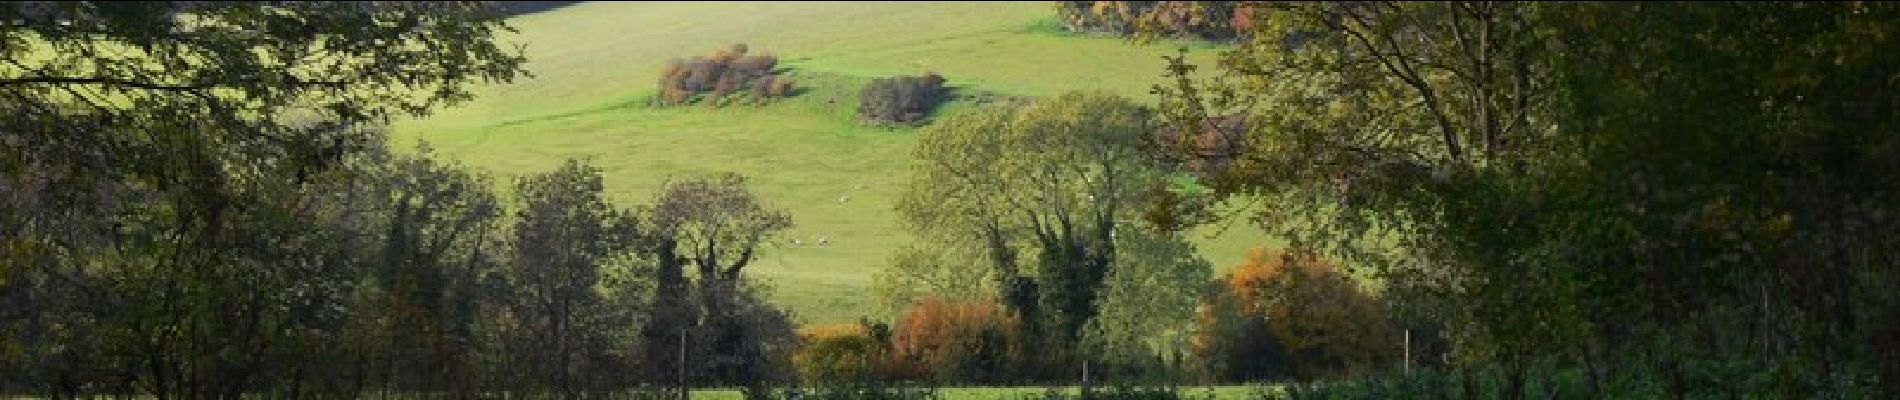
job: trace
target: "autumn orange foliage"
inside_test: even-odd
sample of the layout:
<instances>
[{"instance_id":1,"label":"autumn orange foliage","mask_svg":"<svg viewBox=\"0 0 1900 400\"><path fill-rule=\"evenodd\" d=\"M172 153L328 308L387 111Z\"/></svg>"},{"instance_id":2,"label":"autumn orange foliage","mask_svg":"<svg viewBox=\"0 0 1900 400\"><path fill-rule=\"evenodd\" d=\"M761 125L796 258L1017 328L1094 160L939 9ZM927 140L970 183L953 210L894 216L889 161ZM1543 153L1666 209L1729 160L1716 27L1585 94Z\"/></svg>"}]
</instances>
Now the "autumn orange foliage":
<instances>
[{"instance_id":1,"label":"autumn orange foliage","mask_svg":"<svg viewBox=\"0 0 1900 400\"><path fill-rule=\"evenodd\" d=\"M917 378L932 376L943 379L962 380L985 380L984 374L993 373L1004 364L1013 340L1007 335L1014 322L993 302L953 302L931 297L917 303L904 312L892 334L891 343L892 357L896 364L894 373Z\"/></svg>"},{"instance_id":2,"label":"autumn orange foliage","mask_svg":"<svg viewBox=\"0 0 1900 400\"><path fill-rule=\"evenodd\" d=\"M965 336L976 330L997 324L1001 320L999 310L993 303L953 303L942 299L932 298L920 302L909 309L902 316L900 325L893 332L893 348L898 354L911 355L929 355L943 350L960 336Z\"/></svg>"},{"instance_id":3,"label":"autumn orange foliage","mask_svg":"<svg viewBox=\"0 0 1900 400\"><path fill-rule=\"evenodd\" d=\"M1299 379L1331 378L1356 374L1393 359L1398 350L1395 331L1382 304L1349 276L1339 272L1332 264L1313 256L1291 253L1271 253L1256 247L1242 264L1236 267L1223 278L1220 293L1203 308L1199 320L1203 328L1195 341L1196 352L1204 357L1231 357L1239 348L1256 354L1247 357L1279 357L1278 362L1259 363L1242 358L1229 364L1247 361L1246 365L1231 365L1232 368L1271 368ZM1258 371L1228 371L1228 377L1254 377ZM1272 343L1252 343L1264 340Z\"/></svg>"}]
</instances>

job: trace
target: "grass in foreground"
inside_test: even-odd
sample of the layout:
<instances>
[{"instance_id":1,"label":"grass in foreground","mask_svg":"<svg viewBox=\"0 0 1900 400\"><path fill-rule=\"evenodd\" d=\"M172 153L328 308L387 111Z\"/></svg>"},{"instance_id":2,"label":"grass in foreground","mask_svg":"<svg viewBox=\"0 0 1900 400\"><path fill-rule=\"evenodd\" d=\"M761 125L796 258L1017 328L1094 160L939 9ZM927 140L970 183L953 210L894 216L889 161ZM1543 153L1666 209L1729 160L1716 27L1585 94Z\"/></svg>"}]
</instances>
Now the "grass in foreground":
<instances>
[{"instance_id":1,"label":"grass in foreground","mask_svg":"<svg viewBox=\"0 0 1900 400\"><path fill-rule=\"evenodd\" d=\"M935 389L941 398L947 400L1005 400L1038 399L1053 387L948 387ZM1202 398L1212 395L1214 399L1231 400L1258 398L1261 391L1271 388L1267 386L1245 385L1234 386L1186 386L1179 388L1183 397ZM737 389L704 389L692 391L692 398L696 400L739 400L745 398ZM1079 394L1079 388L1072 386L1056 388L1068 394Z\"/></svg>"}]
</instances>

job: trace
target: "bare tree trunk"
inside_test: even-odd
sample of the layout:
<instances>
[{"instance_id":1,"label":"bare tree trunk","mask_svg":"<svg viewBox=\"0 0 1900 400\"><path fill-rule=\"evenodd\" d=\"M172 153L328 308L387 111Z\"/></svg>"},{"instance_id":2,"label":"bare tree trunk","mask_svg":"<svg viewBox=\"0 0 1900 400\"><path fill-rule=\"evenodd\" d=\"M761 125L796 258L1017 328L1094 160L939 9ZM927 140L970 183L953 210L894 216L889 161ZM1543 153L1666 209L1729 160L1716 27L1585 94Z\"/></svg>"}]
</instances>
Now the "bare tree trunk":
<instances>
[{"instance_id":1,"label":"bare tree trunk","mask_svg":"<svg viewBox=\"0 0 1900 400\"><path fill-rule=\"evenodd\" d=\"M1602 375L1597 358L1595 338L1585 340L1582 357L1586 369L1587 387L1590 397L1596 397L1600 396Z\"/></svg>"},{"instance_id":2,"label":"bare tree trunk","mask_svg":"<svg viewBox=\"0 0 1900 400\"><path fill-rule=\"evenodd\" d=\"M1460 374L1461 386L1463 394L1459 398L1471 399L1478 398L1477 386L1473 376L1476 372L1468 368L1462 368Z\"/></svg>"},{"instance_id":3,"label":"bare tree trunk","mask_svg":"<svg viewBox=\"0 0 1900 400\"><path fill-rule=\"evenodd\" d=\"M1666 377L1666 387L1671 398L1681 400L1686 398L1686 383L1678 361L1670 359L1662 363L1663 372Z\"/></svg>"},{"instance_id":4,"label":"bare tree trunk","mask_svg":"<svg viewBox=\"0 0 1900 400\"><path fill-rule=\"evenodd\" d=\"M1875 352L1873 359L1876 360L1876 369L1878 386L1885 398L1900 398L1900 319L1894 319L1890 317L1889 321L1885 323L1883 327L1873 335L1873 348ZM1891 316L1900 314L1887 313Z\"/></svg>"},{"instance_id":5,"label":"bare tree trunk","mask_svg":"<svg viewBox=\"0 0 1900 400\"><path fill-rule=\"evenodd\" d=\"M683 326L680 327L679 342L679 347L678 372L677 376L678 384L678 393L681 400L689 400L689 387L687 384L687 348L687 329Z\"/></svg>"},{"instance_id":6,"label":"bare tree trunk","mask_svg":"<svg viewBox=\"0 0 1900 400\"><path fill-rule=\"evenodd\" d=\"M300 399L304 380L305 369L305 365L300 362L293 368L288 390L287 398L291 400L295 400Z\"/></svg>"},{"instance_id":7,"label":"bare tree trunk","mask_svg":"<svg viewBox=\"0 0 1900 400\"><path fill-rule=\"evenodd\" d=\"M1514 359L1506 365L1505 378L1506 389L1505 398L1512 400L1521 400L1525 397L1526 369L1526 363L1521 359Z\"/></svg>"}]
</instances>

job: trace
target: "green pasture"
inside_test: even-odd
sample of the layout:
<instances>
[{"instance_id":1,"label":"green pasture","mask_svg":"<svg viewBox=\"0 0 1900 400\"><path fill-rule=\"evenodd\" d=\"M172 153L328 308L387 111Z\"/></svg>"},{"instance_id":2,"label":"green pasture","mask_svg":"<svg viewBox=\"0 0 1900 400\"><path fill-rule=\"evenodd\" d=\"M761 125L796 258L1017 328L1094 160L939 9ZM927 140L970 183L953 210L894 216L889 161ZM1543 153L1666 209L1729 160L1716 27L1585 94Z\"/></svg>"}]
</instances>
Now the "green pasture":
<instances>
[{"instance_id":1,"label":"green pasture","mask_svg":"<svg viewBox=\"0 0 1900 400\"><path fill-rule=\"evenodd\" d=\"M439 154L495 176L504 187L513 176L552 169L568 157L589 157L603 169L611 197L626 205L647 203L666 180L725 172L744 173L768 203L791 211L797 226L764 254L753 275L775 287L775 299L807 322L838 322L882 313L868 287L894 248L908 240L892 207L907 177L914 129L867 127L855 119L856 91L871 78L936 71L967 98L945 106L939 115L976 107L975 93L1038 96L1073 90L1101 90L1152 102L1149 87L1165 81L1162 56L1176 54L1179 44L1138 45L1119 38L1070 36L1050 27L1054 7L1046 2L832 2L589 2L514 18L519 33L506 35L504 40L525 45L533 78L479 89L477 100L421 119L396 122L391 132L399 149L425 139ZM747 43L753 53L775 54L799 81L802 95L761 106L655 108L647 105L662 66L671 58L703 55L736 43ZM1196 235L1205 256L1224 268L1264 241L1258 230L1242 225L1216 237L1208 230ZM1209 63L1215 52L1207 46L1192 46L1192 58Z\"/></svg>"}]
</instances>

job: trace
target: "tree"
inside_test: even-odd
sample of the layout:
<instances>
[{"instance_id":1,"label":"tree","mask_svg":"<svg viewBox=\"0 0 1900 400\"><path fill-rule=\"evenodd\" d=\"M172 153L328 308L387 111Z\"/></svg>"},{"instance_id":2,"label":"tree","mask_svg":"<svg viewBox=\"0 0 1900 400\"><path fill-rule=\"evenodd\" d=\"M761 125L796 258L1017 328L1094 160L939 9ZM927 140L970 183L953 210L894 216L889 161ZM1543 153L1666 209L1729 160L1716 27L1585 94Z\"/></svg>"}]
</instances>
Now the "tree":
<instances>
[{"instance_id":1,"label":"tree","mask_svg":"<svg viewBox=\"0 0 1900 400\"><path fill-rule=\"evenodd\" d=\"M976 257L968 257L980 244L949 241L918 241L899 248L890 258L889 265L875 274L874 285L878 297L893 315L926 298L939 298L952 301L973 301L993 299L997 291L993 268Z\"/></svg>"},{"instance_id":2,"label":"tree","mask_svg":"<svg viewBox=\"0 0 1900 400\"><path fill-rule=\"evenodd\" d=\"M773 377L775 370L783 370L792 336L787 317L757 299L756 289L747 286L741 274L756 259L759 246L793 224L789 216L783 211L766 208L746 187L744 177L727 173L714 179L693 179L668 184L647 212L654 238L651 249L657 258L655 318L645 331L649 367L673 369L656 371L650 376L678 379L679 347L690 338L701 351L696 359L687 359L688 369L707 375L715 383L760 384Z\"/></svg>"},{"instance_id":3,"label":"tree","mask_svg":"<svg viewBox=\"0 0 1900 400\"><path fill-rule=\"evenodd\" d=\"M348 324L363 331L347 332L381 340L344 343L347 352L355 353L358 381L380 378L384 389L471 392L475 385L474 354L469 344L477 339L472 329L486 300L479 297L480 276L495 273L506 249L490 232L501 225L501 207L486 178L462 170L459 165L435 161L429 148L423 146L413 155L395 155L380 151L365 152L348 179L336 182L329 198L341 206L331 211L332 222L357 235L345 236L337 252L339 256L355 255L352 263L362 267L353 274L361 278L350 308L358 313ZM297 351L324 353L308 347Z\"/></svg>"},{"instance_id":4,"label":"tree","mask_svg":"<svg viewBox=\"0 0 1900 400\"><path fill-rule=\"evenodd\" d=\"M35 389L54 394L146 391L171 395L225 396L231 392L276 389L292 394L349 396L371 389L468 390L472 361L465 345L476 308L475 278L493 265L493 238L483 233L499 218L498 206L480 178L420 155L396 156L372 147L346 157L338 167L312 177L308 183L281 181L243 193L223 226L235 236L205 266L179 273L136 251L77 248L69 257L116 258L128 264L70 274L49 268L18 282L22 301L35 309L18 327L87 336L64 337L15 331L34 363L1 365L28 369L6 375L49 384ZM73 219L80 229L115 225L128 234L110 238L127 250L145 250L137 243L163 243L172 232L164 219ZM167 209L163 202L116 206L133 217ZM217 308L197 309L196 296L221 294ZM193 337L209 337L217 341L194 342ZM234 355L224 348L246 349Z\"/></svg>"},{"instance_id":5,"label":"tree","mask_svg":"<svg viewBox=\"0 0 1900 400\"><path fill-rule=\"evenodd\" d=\"M1198 350L1202 357L1211 358L1216 378L1232 379L1290 378L1304 380L1339 378L1355 376L1386 365L1399 350L1399 332L1393 328L1384 304L1363 290L1358 282L1328 263L1308 255L1293 253L1269 253L1263 248L1255 248L1245 261L1227 274L1203 310Z\"/></svg>"},{"instance_id":6,"label":"tree","mask_svg":"<svg viewBox=\"0 0 1900 400\"><path fill-rule=\"evenodd\" d=\"M516 302L510 316L520 323L520 361L529 365L527 388L546 388L568 396L577 396L581 390L601 385L583 380L596 370L616 362L599 359L608 352L603 334L615 326L613 314L626 311L605 308L606 301L596 289L611 262L638 251L644 232L634 212L615 208L604 199L600 170L579 160L570 160L554 171L522 178L515 184L522 208L517 212L513 273Z\"/></svg>"},{"instance_id":7,"label":"tree","mask_svg":"<svg viewBox=\"0 0 1900 400\"><path fill-rule=\"evenodd\" d=\"M1083 339L1089 353L1102 364L1090 367L1090 375L1108 381L1168 378L1187 369L1185 363L1196 310L1206 283L1211 277L1211 264L1199 257L1191 244L1171 234L1138 228L1124 228L1116 233L1125 255L1118 266L1107 276L1098 295L1100 312L1085 328Z\"/></svg>"},{"instance_id":8,"label":"tree","mask_svg":"<svg viewBox=\"0 0 1900 400\"><path fill-rule=\"evenodd\" d=\"M1365 292L1354 279L1339 272L1337 268L1315 259L1286 254L1279 259L1281 266L1263 281L1255 280L1246 284L1249 289L1262 291L1258 311L1267 317L1269 330L1285 352L1291 377L1305 380L1356 376L1390 364L1397 356L1399 332L1393 329L1382 303Z\"/></svg>"},{"instance_id":9,"label":"tree","mask_svg":"<svg viewBox=\"0 0 1900 400\"><path fill-rule=\"evenodd\" d=\"M0 56L10 67L0 77L0 105L8 115L0 130L0 179L7 201L1 225L0 285L8 286L2 309L31 311L0 316L8 345L18 345L35 362L6 365L45 393L56 396L142 391L164 397L232 397L280 382L297 382L319 362L304 351L333 343L335 310L347 303L355 272L334 245L362 231L316 217L338 205L323 192L340 177L325 174L379 143L380 131L361 127L397 115L416 115L468 97L468 84L509 81L521 71L522 57L493 43L492 32L508 29L490 8L471 3L15 2L0 5L0 18L12 22L0 32Z\"/></svg>"},{"instance_id":10,"label":"tree","mask_svg":"<svg viewBox=\"0 0 1900 400\"><path fill-rule=\"evenodd\" d=\"M1192 344L1193 353L1204 376L1215 381L1258 381L1287 376L1287 358L1283 347L1269 332L1266 317L1253 309L1252 303L1241 299L1241 293L1252 293L1256 291L1235 291L1223 283L1215 283L1207 292L1207 297L1196 313L1196 329Z\"/></svg>"},{"instance_id":11,"label":"tree","mask_svg":"<svg viewBox=\"0 0 1900 400\"><path fill-rule=\"evenodd\" d=\"M217 172L222 166L239 171L269 163L288 164L284 169L302 177L366 142L377 131L333 128L382 121L394 115L422 115L440 106L469 99L469 84L509 81L521 72L522 56L495 43L490 35L507 28L496 9L479 3L451 2L357 3L186 2L14 2L0 8L0 18L16 22L0 34L8 44L0 55L13 69L0 83L11 118L5 173L20 174L29 165L41 164L191 190L197 196L212 196L223 186L247 182L239 172ZM213 216L219 203L208 198L200 206Z\"/></svg>"},{"instance_id":12,"label":"tree","mask_svg":"<svg viewBox=\"0 0 1900 400\"><path fill-rule=\"evenodd\" d=\"M1552 256L1563 261L1622 265L1624 273L1597 278L1608 285L1580 285L1621 296L1625 300L1584 302L1607 327L1606 340L1637 338L1651 347L1691 347L1646 360L1673 395L1689 395L1699 388L1697 360L1718 359L1777 368L1775 383L1736 389L1796 396L1857 391L1839 376L1874 374L1889 393L1900 393L1900 370L1877 366L1900 349L1874 339L1895 329L1894 279L1885 266L1894 266L1893 191L1884 189L1900 178L1894 159L1900 110L1891 92L1900 61L1873 53L1897 46L1891 34L1900 9L1887 4L1729 4L1719 8L1669 3L1635 7L1595 4L1553 8L1550 15L1576 14L1583 20L1552 19L1566 52L1558 59L1556 81L1567 97L1558 111L1566 128L1580 132L1562 145L1580 150L1570 175L1579 191L1550 193L1548 202L1599 210L1586 221L1577 213L1549 218L1595 228L1551 236L1600 246L1601 252ZM1623 45L1644 50L1629 54L1642 63L1595 69L1585 65L1601 62ZM1604 21L1615 21L1629 29L1602 30ZM1725 328L1734 333L1713 336L1708 330Z\"/></svg>"},{"instance_id":13,"label":"tree","mask_svg":"<svg viewBox=\"0 0 1900 400\"><path fill-rule=\"evenodd\" d=\"M1209 222L1208 206L1230 197L1262 198L1262 226L1297 246L1317 249L1389 282L1429 286L1437 294L1467 293L1456 307L1432 310L1438 320L1487 319L1465 337L1498 346L1499 352L1464 352L1474 356L1486 354L1517 367L1537 343L1580 331L1578 314L1561 314L1538 323L1512 319L1529 315L1511 311L1532 302L1558 309L1575 292L1543 285L1563 277L1517 266L1510 258L1516 240L1531 238L1508 228L1524 222L1499 220L1499 225L1469 224L1452 215L1516 218L1528 212L1519 205L1491 201L1496 193L1474 187L1494 178L1546 183L1551 177L1534 174L1535 163L1565 163L1569 160L1547 157L1556 129L1550 109L1553 93L1551 40L1537 5L1524 3L1400 2L1298 3L1261 2L1240 5L1256 18L1248 42L1225 54L1217 67L1226 75L1198 83L1187 76L1195 68L1177 57L1170 67L1178 83L1158 89L1170 130L1156 146L1178 165L1197 174L1200 193L1171 192L1152 215L1165 225L1183 226ZM1441 227L1460 227L1458 238Z\"/></svg>"},{"instance_id":14,"label":"tree","mask_svg":"<svg viewBox=\"0 0 1900 400\"><path fill-rule=\"evenodd\" d=\"M916 146L913 178L898 207L906 222L923 240L960 243L963 258L989 263L1003 305L1024 321L1021 335L1048 341L1032 347L1052 352L1044 360L1061 360L1053 351L1074 352L1083 327L1099 313L1098 294L1109 273L1125 263L1116 233L1120 226L1136 218L1137 207L1161 185L1160 165L1140 147L1152 133L1147 110L1126 100L1107 95L1071 93L1019 107L1000 107L946 118L924 129Z\"/></svg>"},{"instance_id":15,"label":"tree","mask_svg":"<svg viewBox=\"0 0 1900 400\"><path fill-rule=\"evenodd\" d=\"M1872 360L1877 351L1892 350L1890 317L1892 277L1871 272L1890 258L1894 246L1885 223L1892 182L1891 59L1871 55L1892 46L1889 28L1900 14L1885 5L1784 3L1715 6L1677 3L1339 3L1266 6L1252 43L1228 55L1219 67L1234 75L1205 85L1187 80L1167 91L1174 126L1193 135L1208 135L1206 118L1236 110L1252 122L1229 146L1209 146L1230 162L1203 163L1203 182L1212 194L1258 194L1276 199L1267 218L1276 232L1375 269L1385 282L1433 306L1413 312L1444 321L1461 365L1503 364L1505 396L1523 396L1526 366L1538 358L1580 365L1592 395L1612 396L1646 389L1612 386L1621 377L1653 376L1669 396L1828 395L1869 390L1842 376L1887 373L1879 382L1891 386L1900 369ZM1210 151L1185 135L1169 139L1167 151L1200 159ZM1748 364L1748 372L1709 367Z\"/></svg>"},{"instance_id":16,"label":"tree","mask_svg":"<svg viewBox=\"0 0 1900 400\"><path fill-rule=\"evenodd\" d=\"M931 379L940 382L1018 383L1016 374L1038 366L1025 360L1035 355L1023 349L1033 345L1027 338L1010 333L1011 326L1022 322L1004 315L993 301L954 302L939 298L926 298L914 304L901 314L890 338L891 360L895 374L906 377Z\"/></svg>"}]
</instances>

